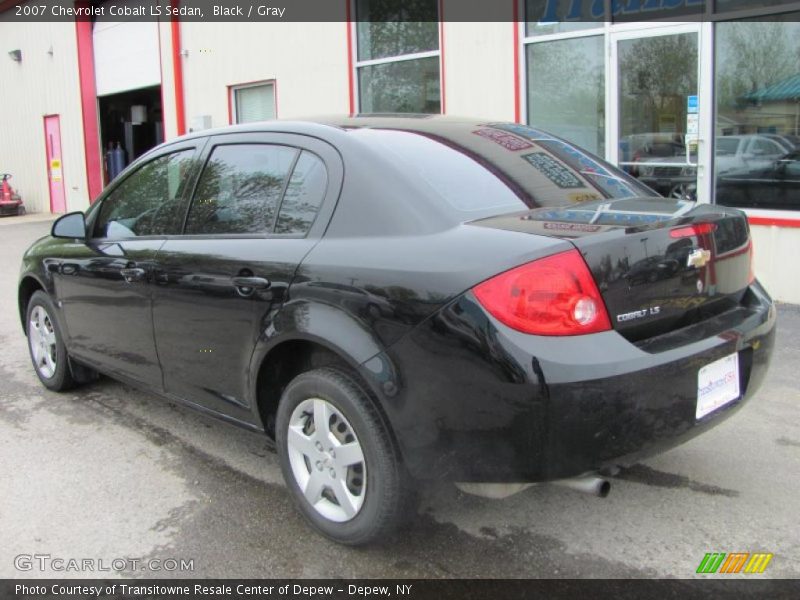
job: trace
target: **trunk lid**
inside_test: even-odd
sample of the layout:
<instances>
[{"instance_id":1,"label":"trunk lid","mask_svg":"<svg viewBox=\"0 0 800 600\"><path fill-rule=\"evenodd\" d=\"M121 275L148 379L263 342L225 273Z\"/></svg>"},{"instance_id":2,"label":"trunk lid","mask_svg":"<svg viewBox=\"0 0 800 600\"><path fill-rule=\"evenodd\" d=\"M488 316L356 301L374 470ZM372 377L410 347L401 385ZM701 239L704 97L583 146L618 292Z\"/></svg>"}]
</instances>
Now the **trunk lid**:
<instances>
[{"instance_id":1,"label":"trunk lid","mask_svg":"<svg viewBox=\"0 0 800 600\"><path fill-rule=\"evenodd\" d=\"M746 216L740 211L726 207L662 198L626 198L593 202L567 207L538 209L473 221L473 225L496 228L570 240L583 255L602 295L613 327L631 341L646 339L698 322L734 307L740 303L751 280L751 242Z\"/></svg>"}]
</instances>

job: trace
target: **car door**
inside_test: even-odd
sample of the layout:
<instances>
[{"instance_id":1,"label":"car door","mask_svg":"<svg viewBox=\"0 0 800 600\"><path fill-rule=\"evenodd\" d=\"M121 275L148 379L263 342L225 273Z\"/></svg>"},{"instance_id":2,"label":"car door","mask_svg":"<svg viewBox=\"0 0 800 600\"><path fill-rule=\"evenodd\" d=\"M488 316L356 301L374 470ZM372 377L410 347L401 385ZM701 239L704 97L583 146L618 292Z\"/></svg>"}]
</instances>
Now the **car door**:
<instances>
[{"instance_id":1,"label":"car door","mask_svg":"<svg viewBox=\"0 0 800 600\"><path fill-rule=\"evenodd\" d=\"M739 175L734 183L738 188L738 192L745 197L746 201L742 206L771 209L783 209L791 206L791 198L793 194L797 194L798 186L797 160L796 155L788 154L771 163L768 167L744 172Z\"/></svg>"},{"instance_id":2,"label":"car door","mask_svg":"<svg viewBox=\"0 0 800 600\"><path fill-rule=\"evenodd\" d=\"M87 217L87 241L66 248L57 262L48 268L54 271L55 291L65 316L69 352L75 357L119 376L161 388L162 381L152 328L152 269L154 257L168 235L179 232L188 199L185 193L195 170L195 160L203 140L171 146L150 157L120 180L100 198Z\"/></svg>"},{"instance_id":3,"label":"car door","mask_svg":"<svg viewBox=\"0 0 800 600\"><path fill-rule=\"evenodd\" d=\"M254 418L249 390L249 365L258 337L269 326L274 310L284 301L298 265L321 236L341 187L342 167L338 153L324 142L304 136L285 134L230 134L213 137L203 155L204 165L193 194L182 235L168 239L157 254L155 296L153 316L156 342L167 392L242 421L252 422Z\"/></svg>"}]
</instances>

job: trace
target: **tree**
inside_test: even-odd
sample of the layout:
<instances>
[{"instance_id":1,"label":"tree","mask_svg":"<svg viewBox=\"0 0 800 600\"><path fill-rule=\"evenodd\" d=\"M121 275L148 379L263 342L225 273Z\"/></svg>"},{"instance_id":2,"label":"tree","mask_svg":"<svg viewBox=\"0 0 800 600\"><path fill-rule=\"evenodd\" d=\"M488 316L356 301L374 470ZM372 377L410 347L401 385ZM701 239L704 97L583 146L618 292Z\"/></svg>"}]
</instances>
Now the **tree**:
<instances>
[{"instance_id":1,"label":"tree","mask_svg":"<svg viewBox=\"0 0 800 600\"><path fill-rule=\"evenodd\" d=\"M800 49L796 42L800 29L797 24L780 22L732 22L719 24L717 31L717 54L718 58L717 91L720 107L733 107L742 103L743 96L772 84L798 72L800 61Z\"/></svg>"}]
</instances>

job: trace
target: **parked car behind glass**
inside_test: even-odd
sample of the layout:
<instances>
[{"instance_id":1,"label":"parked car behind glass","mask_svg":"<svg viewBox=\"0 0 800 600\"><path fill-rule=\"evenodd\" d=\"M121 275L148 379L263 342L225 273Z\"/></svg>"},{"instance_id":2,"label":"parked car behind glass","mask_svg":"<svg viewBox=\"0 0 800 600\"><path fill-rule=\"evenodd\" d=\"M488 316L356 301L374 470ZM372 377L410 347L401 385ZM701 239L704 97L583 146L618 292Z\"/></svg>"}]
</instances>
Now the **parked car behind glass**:
<instances>
[{"instance_id":1,"label":"parked car behind glass","mask_svg":"<svg viewBox=\"0 0 800 600\"><path fill-rule=\"evenodd\" d=\"M761 167L732 170L718 176L716 198L718 203L728 206L786 210L800 210L800 151L795 151L781 157L765 166Z\"/></svg>"},{"instance_id":2,"label":"parked car behind glass","mask_svg":"<svg viewBox=\"0 0 800 600\"><path fill-rule=\"evenodd\" d=\"M785 154L793 150L794 146L787 139L777 136L757 134L721 136L716 138L715 165L715 171L719 177L732 170L745 169L754 169L766 167Z\"/></svg>"}]
</instances>

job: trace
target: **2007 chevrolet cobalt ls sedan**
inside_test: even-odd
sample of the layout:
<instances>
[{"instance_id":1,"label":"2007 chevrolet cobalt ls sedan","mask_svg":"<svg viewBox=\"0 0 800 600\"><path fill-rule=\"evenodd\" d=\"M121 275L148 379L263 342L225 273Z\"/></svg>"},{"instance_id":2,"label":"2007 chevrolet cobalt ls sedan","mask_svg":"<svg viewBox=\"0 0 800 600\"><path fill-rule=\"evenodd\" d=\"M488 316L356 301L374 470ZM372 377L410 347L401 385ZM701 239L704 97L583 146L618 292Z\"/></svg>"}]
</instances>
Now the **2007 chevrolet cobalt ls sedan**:
<instances>
[{"instance_id":1,"label":"2007 chevrolet cobalt ls sedan","mask_svg":"<svg viewBox=\"0 0 800 600\"><path fill-rule=\"evenodd\" d=\"M302 514L323 534L348 545L372 541L397 525L412 505L414 481L436 478L479 486L558 480L604 472L674 446L721 422L751 397L766 374L777 319L772 301L752 273L752 242L745 214L732 208L662 198L622 172L559 138L526 126L430 116L356 117L296 122L272 122L201 132L166 143L137 160L83 213L66 214L24 255L18 306L36 373L46 388L62 391L103 373L242 426L265 432L275 443L286 482Z\"/></svg>"}]
</instances>

